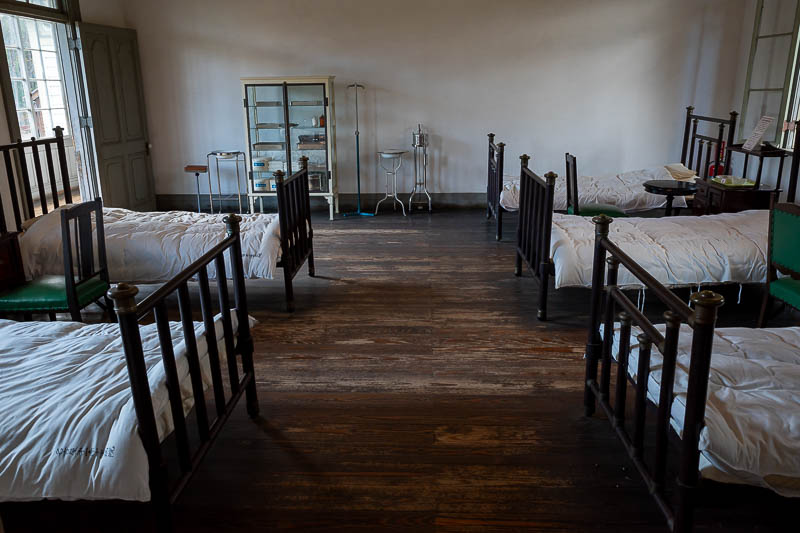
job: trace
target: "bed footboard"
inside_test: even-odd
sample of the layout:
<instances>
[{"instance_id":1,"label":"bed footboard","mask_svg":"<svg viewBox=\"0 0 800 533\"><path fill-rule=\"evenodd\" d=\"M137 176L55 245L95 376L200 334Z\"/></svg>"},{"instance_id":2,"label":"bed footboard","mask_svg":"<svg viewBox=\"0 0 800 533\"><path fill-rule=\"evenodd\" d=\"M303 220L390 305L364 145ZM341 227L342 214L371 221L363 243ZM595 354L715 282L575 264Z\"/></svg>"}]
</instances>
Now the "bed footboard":
<instances>
[{"instance_id":1,"label":"bed footboard","mask_svg":"<svg viewBox=\"0 0 800 533\"><path fill-rule=\"evenodd\" d=\"M487 194L487 220L494 216L496 220L496 240L502 240L502 213L503 209L500 204L500 199L503 188L504 160L504 150L505 144L501 142L497 144L494 143L495 133L489 133L488 171Z\"/></svg>"},{"instance_id":2,"label":"bed footboard","mask_svg":"<svg viewBox=\"0 0 800 533\"><path fill-rule=\"evenodd\" d=\"M281 239L281 257L278 266L283 268L284 274L287 311L294 312L293 278L307 260L309 275L313 277L315 273L313 250L313 231L311 221L310 201L308 179L308 158L304 156L300 158L301 169L286 180L282 171L278 171L274 174L277 184L277 194Z\"/></svg>"},{"instance_id":3,"label":"bed footboard","mask_svg":"<svg viewBox=\"0 0 800 533\"><path fill-rule=\"evenodd\" d=\"M714 331L718 308L725 302L721 296L711 291L701 291L692 296L693 309L686 305L609 240L610 217L602 215L593 218L596 228L590 320L586 349L586 366L584 403L586 416L592 416L598 403L604 411L665 517L671 531L684 533L692 530L694 501L699 479L699 438L703 427ZM693 331L684 425L678 451L678 478L674 487L675 497L672 501L667 496L666 465L670 442L671 414L679 332L682 321L689 324ZM663 336L616 285L620 264L636 277L669 309L664 314L666 328ZM663 361L655 426L655 442L654 457L645 461L644 447L650 356L653 346L661 352ZM637 379L632 379L628 372L631 328L634 324L640 328ZM620 322L615 397L612 404L610 393L614 325L616 320ZM626 397L629 381L633 387L635 396L632 435L626 428Z\"/></svg>"},{"instance_id":4,"label":"bed footboard","mask_svg":"<svg viewBox=\"0 0 800 533\"><path fill-rule=\"evenodd\" d=\"M139 290L134 285L117 284L108 291L108 296L114 301L127 363L134 405L139 427L138 431L148 458L151 499L159 532L172 530L170 508L198 467L241 397L245 394L248 415L255 418L259 411L255 386L252 337L250 332L239 229L240 216L230 215L225 218L228 237L178 275L137 304L134 299ZM170 483L159 440L139 328L139 321L152 315L157 326L168 390L180 471L178 479ZM177 294L194 402L194 409L200 442L193 451L190 447L168 317L166 298ZM210 418L206 405L188 287L188 282L196 275L199 282L201 312L207 336L208 356L211 374L214 416ZM232 270L235 309L239 328L234 332L231 317L231 309L227 282L217 282L218 310L222 317L229 386L229 394L227 398L222 375L220 356L216 340L214 314L207 269L209 264L214 263L218 280L226 280L226 250ZM239 362L243 372L239 376Z\"/></svg>"},{"instance_id":5,"label":"bed footboard","mask_svg":"<svg viewBox=\"0 0 800 533\"><path fill-rule=\"evenodd\" d=\"M530 157L524 153L520 158L521 162L520 175L520 206L517 233L515 275L521 276L523 261L539 282L539 301L537 318L543 321L547 320L547 294L550 277L554 271L550 253L550 249L555 182L557 175L552 172L546 173L544 177L540 177L528 168Z\"/></svg>"}]
</instances>

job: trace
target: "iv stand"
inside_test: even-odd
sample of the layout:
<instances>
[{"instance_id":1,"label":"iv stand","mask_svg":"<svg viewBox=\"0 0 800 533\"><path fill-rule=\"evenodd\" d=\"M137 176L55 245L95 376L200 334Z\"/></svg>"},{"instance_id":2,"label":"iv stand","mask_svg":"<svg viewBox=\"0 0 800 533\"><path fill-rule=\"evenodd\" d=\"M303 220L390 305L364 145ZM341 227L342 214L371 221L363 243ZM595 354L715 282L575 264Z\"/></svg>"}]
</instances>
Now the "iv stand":
<instances>
[{"instance_id":1,"label":"iv stand","mask_svg":"<svg viewBox=\"0 0 800 533\"><path fill-rule=\"evenodd\" d=\"M356 153L357 186L357 209L353 212L342 214L346 217L351 216L374 216L374 213L363 212L361 209L361 201L360 170L359 122L358 105L358 89L365 89L364 85L356 83L348 86L348 89L353 88L355 89L355 104L356 128L354 133L355 137Z\"/></svg>"}]
</instances>

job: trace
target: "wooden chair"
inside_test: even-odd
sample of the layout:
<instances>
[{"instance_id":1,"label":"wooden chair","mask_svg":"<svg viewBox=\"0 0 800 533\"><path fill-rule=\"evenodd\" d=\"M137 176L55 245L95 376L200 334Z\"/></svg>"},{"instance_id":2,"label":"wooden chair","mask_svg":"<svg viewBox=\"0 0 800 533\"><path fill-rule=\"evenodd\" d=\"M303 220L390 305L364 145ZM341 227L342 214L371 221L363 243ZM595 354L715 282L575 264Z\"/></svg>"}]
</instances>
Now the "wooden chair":
<instances>
[{"instance_id":1,"label":"wooden chair","mask_svg":"<svg viewBox=\"0 0 800 533\"><path fill-rule=\"evenodd\" d=\"M774 206L770 212L768 246L768 267L767 278L763 301L758 321L758 327L763 327L766 321L770 297L774 297L796 309L800 309L800 233L800 206L788 203L782 203ZM778 279L776 272L780 272L787 276Z\"/></svg>"},{"instance_id":2,"label":"wooden chair","mask_svg":"<svg viewBox=\"0 0 800 533\"><path fill-rule=\"evenodd\" d=\"M48 275L25 283L0 294L0 313L21 313L28 318L33 313L47 313L53 321L57 312L69 312L73 321L81 321L81 310L93 302L103 299L106 305L99 304L110 312L112 308L107 298L106 293L110 286L107 265L103 224L102 201L98 199L76 205L60 210L64 268L65 275ZM95 217L96 237L93 237L92 222L93 213Z\"/></svg>"},{"instance_id":3,"label":"wooden chair","mask_svg":"<svg viewBox=\"0 0 800 533\"><path fill-rule=\"evenodd\" d=\"M604 204L588 204L580 205L577 183L577 174L576 159L574 155L567 153L565 155L566 163L567 185L567 213L578 216L587 216L591 217L603 214L612 218L627 217L627 214L621 209L615 206Z\"/></svg>"}]
</instances>

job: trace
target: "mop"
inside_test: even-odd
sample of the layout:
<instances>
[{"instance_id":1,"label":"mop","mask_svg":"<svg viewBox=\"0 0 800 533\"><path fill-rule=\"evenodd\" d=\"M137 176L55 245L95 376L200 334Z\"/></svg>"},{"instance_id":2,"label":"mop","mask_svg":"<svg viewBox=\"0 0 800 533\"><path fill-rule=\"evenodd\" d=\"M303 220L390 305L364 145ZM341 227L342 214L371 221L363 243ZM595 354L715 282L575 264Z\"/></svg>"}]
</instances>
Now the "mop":
<instances>
[{"instance_id":1,"label":"mop","mask_svg":"<svg viewBox=\"0 0 800 533\"><path fill-rule=\"evenodd\" d=\"M374 216L373 213L362 212L361 207L360 167L360 156L359 133L358 94L358 89L365 89L364 85L356 83L348 86L348 89L352 88L355 89L355 108L356 124L355 135L356 157L357 181L357 209L356 211L344 214L345 217L352 216Z\"/></svg>"}]
</instances>

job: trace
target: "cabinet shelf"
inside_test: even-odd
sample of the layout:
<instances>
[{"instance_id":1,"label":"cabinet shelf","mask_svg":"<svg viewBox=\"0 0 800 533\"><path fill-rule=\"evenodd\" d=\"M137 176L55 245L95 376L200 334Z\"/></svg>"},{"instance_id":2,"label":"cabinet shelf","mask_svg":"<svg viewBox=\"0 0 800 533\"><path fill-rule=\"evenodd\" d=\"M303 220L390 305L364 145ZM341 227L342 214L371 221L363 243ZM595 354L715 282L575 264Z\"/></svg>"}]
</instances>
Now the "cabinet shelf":
<instances>
[{"instance_id":1,"label":"cabinet shelf","mask_svg":"<svg viewBox=\"0 0 800 533\"><path fill-rule=\"evenodd\" d=\"M304 101L291 101L289 106L300 107L323 107L323 101Z\"/></svg>"},{"instance_id":2,"label":"cabinet shelf","mask_svg":"<svg viewBox=\"0 0 800 533\"><path fill-rule=\"evenodd\" d=\"M256 101L254 107L273 107L278 108L283 107L283 103L280 101ZM253 107L251 104L249 107Z\"/></svg>"}]
</instances>

